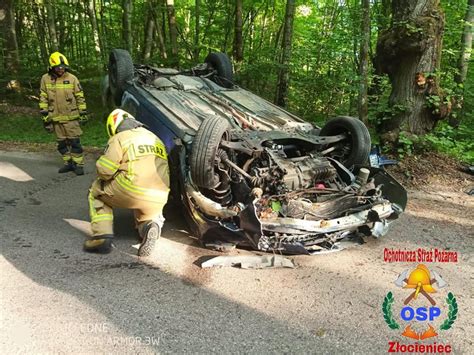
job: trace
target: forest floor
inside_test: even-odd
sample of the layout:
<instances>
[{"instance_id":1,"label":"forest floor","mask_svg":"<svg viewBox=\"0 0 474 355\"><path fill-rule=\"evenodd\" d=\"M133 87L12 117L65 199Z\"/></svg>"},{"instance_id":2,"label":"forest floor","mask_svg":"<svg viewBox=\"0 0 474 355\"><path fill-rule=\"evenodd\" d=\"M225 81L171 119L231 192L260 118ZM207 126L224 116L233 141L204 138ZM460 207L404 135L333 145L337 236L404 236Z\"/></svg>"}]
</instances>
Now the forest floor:
<instances>
[{"instance_id":1,"label":"forest floor","mask_svg":"<svg viewBox=\"0 0 474 355\"><path fill-rule=\"evenodd\" d=\"M466 192L473 188L473 176L468 171L469 166L453 158L441 153L433 152L427 152L422 154L416 154L406 157L396 165L388 167L387 171L393 175L404 187L411 189L423 189L428 186L431 188L440 188L444 190L459 192Z\"/></svg>"}]
</instances>

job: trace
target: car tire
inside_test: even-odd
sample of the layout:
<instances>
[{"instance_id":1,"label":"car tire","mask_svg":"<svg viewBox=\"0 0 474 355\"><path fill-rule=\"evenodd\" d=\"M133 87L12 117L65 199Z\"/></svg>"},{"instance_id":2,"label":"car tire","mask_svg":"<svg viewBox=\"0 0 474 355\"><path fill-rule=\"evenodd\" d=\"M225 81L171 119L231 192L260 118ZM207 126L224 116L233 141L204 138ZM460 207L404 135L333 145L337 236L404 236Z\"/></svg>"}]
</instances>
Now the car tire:
<instances>
[{"instance_id":1,"label":"car tire","mask_svg":"<svg viewBox=\"0 0 474 355\"><path fill-rule=\"evenodd\" d=\"M233 70L232 63L228 55L224 53L218 52L212 52L205 58L205 63L208 63L213 69L217 71L218 78L215 80L217 84L226 88L233 88Z\"/></svg>"},{"instance_id":2,"label":"car tire","mask_svg":"<svg viewBox=\"0 0 474 355\"><path fill-rule=\"evenodd\" d=\"M214 170L217 151L222 138L227 134L230 127L228 122L220 117L212 116L205 119L201 124L193 141L192 150L190 157L190 165L191 177L194 184L201 188L212 189L219 183L219 179Z\"/></svg>"},{"instance_id":3,"label":"car tire","mask_svg":"<svg viewBox=\"0 0 474 355\"><path fill-rule=\"evenodd\" d=\"M108 67L109 77L109 84L110 90L114 103L118 106L120 106L123 93L125 89L127 82L133 79L134 73L133 61L128 51L121 49L114 49L110 52L109 59Z\"/></svg>"},{"instance_id":4,"label":"car tire","mask_svg":"<svg viewBox=\"0 0 474 355\"><path fill-rule=\"evenodd\" d=\"M318 134L321 136L331 136L341 134L348 134L348 139L334 144L337 145L343 144L342 148L350 151L339 158L340 162L345 166L350 168L355 165L361 165L366 163L371 149L371 140L369 131L362 121L356 118L347 116L339 116L328 121Z\"/></svg>"}]
</instances>

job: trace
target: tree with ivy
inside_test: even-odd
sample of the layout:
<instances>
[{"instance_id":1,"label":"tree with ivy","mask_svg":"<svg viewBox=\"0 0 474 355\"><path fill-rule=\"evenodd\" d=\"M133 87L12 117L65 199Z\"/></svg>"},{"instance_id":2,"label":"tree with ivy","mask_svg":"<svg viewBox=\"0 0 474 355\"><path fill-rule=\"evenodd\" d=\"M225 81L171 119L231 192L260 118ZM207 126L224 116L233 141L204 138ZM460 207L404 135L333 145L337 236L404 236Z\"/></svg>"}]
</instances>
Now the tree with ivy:
<instances>
[{"instance_id":1,"label":"tree with ivy","mask_svg":"<svg viewBox=\"0 0 474 355\"><path fill-rule=\"evenodd\" d=\"M390 27L378 37L376 62L389 77L392 86L389 101L389 105L392 110L391 117L383 118L378 128L384 133L383 137L386 142L396 142L401 131L416 134L422 134L432 131L438 121L447 116L450 103L444 101L438 74L440 68L442 43L445 20L438 0L392 0L392 18Z\"/></svg>"}]
</instances>

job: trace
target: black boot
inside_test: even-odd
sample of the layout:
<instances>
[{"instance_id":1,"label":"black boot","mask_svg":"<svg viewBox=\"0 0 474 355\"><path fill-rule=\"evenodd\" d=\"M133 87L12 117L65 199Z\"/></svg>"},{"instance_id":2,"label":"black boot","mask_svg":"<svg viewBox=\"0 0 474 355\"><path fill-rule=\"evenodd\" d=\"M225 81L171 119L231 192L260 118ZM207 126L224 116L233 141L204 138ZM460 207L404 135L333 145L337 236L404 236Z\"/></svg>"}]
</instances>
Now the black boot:
<instances>
[{"instance_id":1,"label":"black boot","mask_svg":"<svg viewBox=\"0 0 474 355\"><path fill-rule=\"evenodd\" d=\"M144 257L149 256L152 252L155 246L156 242L160 236L161 232L159 225L153 222L149 222L145 227L143 231L143 239L141 244L138 250L138 256Z\"/></svg>"},{"instance_id":2,"label":"black boot","mask_svg":"<svg viewBox=\"0 0 474 355\"><path fill-rule=\"evenodd\" d=\"M74 171L76 175L84 175L84 170L83 165L75 165Z\"/></svg>"},{"instance_id":3,"label":"black boot","mask_svg":"<svg viewBox=\"0 0 474 355\"><path fill-rule=\"evenodd\" d=\"M58 171L58 173L65 173L70 171L74 171L74 166L72 162L70 161L62 166Z\"/></svg>"}]
</instances>

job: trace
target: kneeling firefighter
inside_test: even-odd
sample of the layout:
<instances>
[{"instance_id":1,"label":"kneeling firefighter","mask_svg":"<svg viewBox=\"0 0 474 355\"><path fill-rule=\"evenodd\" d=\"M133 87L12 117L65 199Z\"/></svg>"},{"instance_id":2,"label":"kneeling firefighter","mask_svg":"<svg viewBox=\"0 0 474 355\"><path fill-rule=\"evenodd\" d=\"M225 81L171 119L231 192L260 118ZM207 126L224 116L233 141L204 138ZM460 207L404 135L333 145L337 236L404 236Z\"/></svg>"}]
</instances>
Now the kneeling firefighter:
<instances>
[{"instance_id":1,"label":"kneeling firefighter","mask_svg":"<svg viewBox=\"0 0 474 355\"><path fill-rule=\"evenodd\" d=\"M138 256L148 256L152 251L156 242L160 235L164 219L162 211L167 201L169 190L169 170L165 146L160 139L148 130L130 114L120 109L116 109L108 116L106 126L110 138L104 154L97 160L96 164L98 179L94 181L89 191L89 208L91 221L92 237L85 241L84 250L89 252L106 253L110 252L113 235L113 207L133 209L135 216L135 223L142 241L138 251Z\"/></svg>"},{"instance_id":2,"label":"kneeling firefighter","mask_svg":"<svg viewBox=\"0 0 474 355\"><path fill-rule=\"evenodd\" d=\"M40 86L40 100L39 105L45 129L50 133L55 132L57 139L57 148L63 159L64 165L59 169L58 173L65 173L69 171L73 171L78 175L84 175L84 167L83 149L81 145L80 138L82 131L79 125L87 121L87 113L86 104L83 91L77 77L69 72L69 65L68 61L64 55L58 52L55 52L50 55L49 60L50 67L48 72L42 76Z\"/></svg>"}]
</instances>

